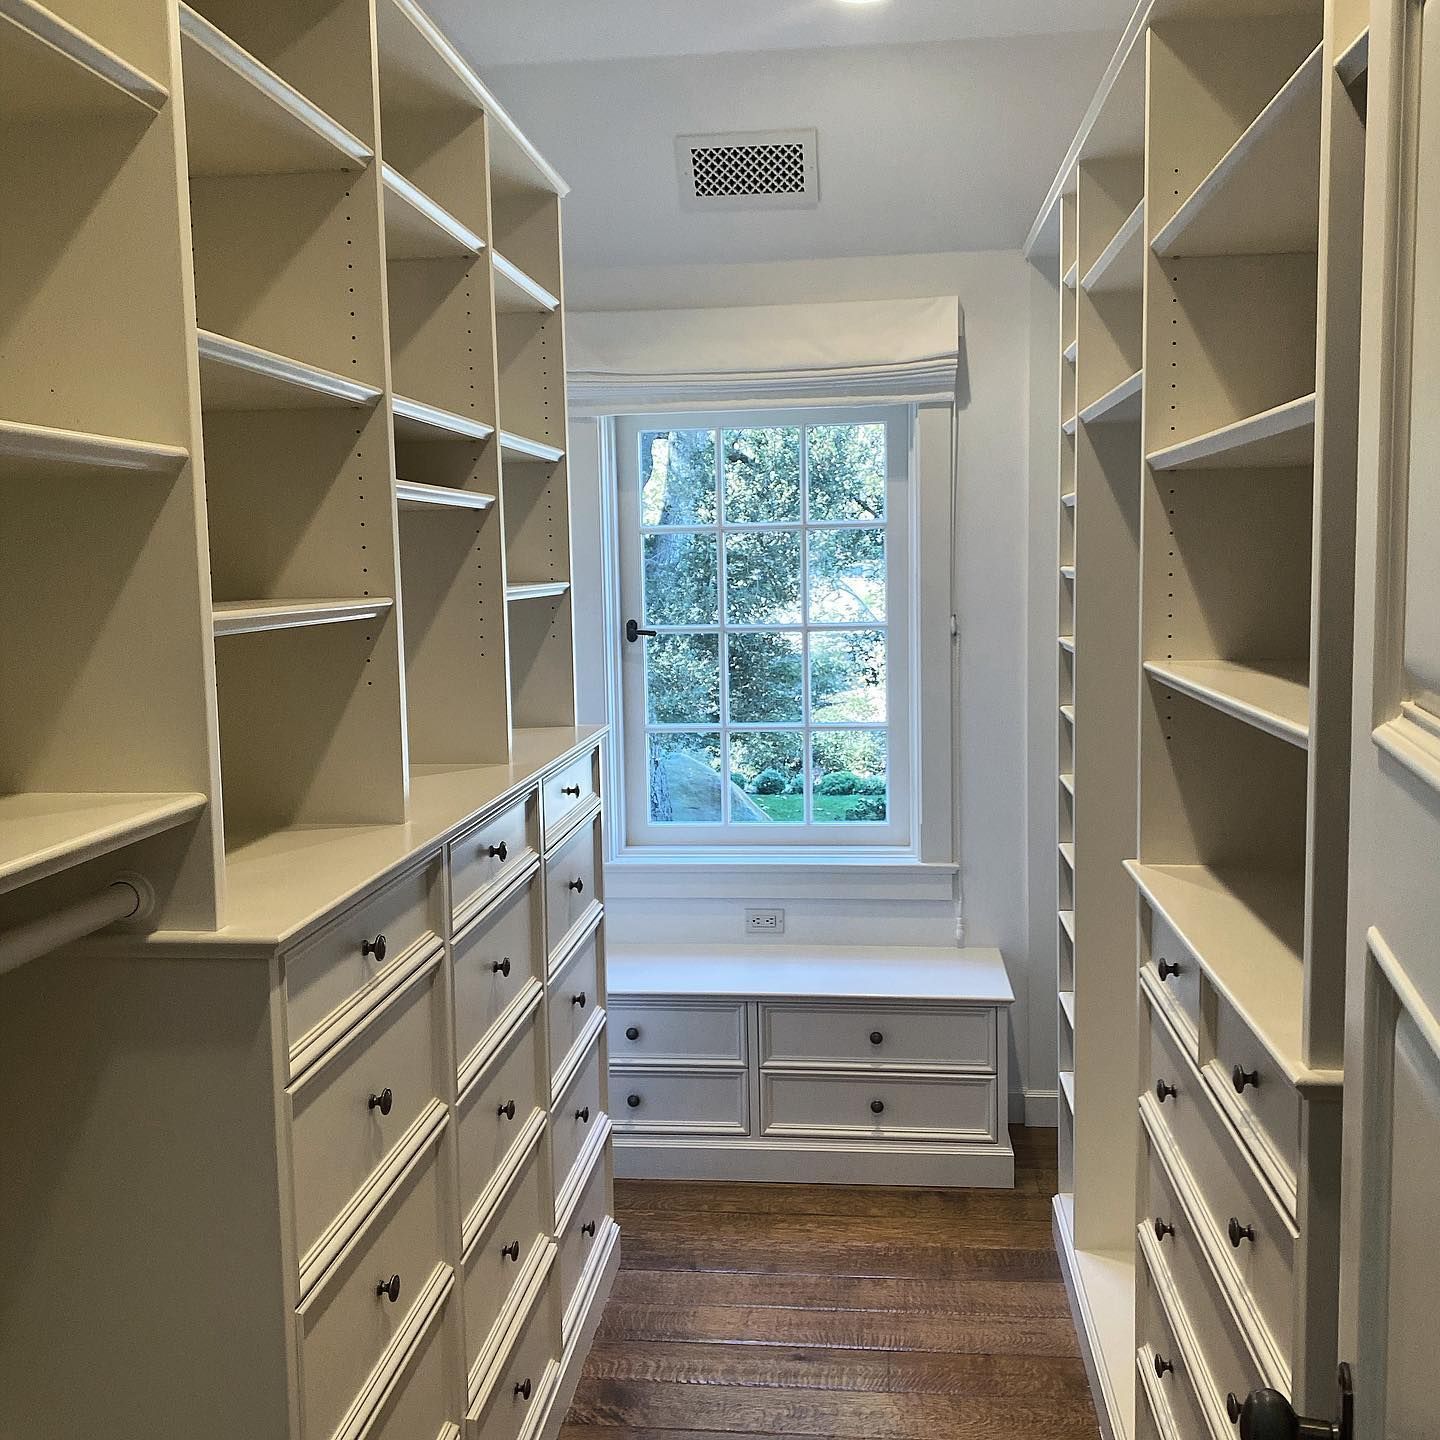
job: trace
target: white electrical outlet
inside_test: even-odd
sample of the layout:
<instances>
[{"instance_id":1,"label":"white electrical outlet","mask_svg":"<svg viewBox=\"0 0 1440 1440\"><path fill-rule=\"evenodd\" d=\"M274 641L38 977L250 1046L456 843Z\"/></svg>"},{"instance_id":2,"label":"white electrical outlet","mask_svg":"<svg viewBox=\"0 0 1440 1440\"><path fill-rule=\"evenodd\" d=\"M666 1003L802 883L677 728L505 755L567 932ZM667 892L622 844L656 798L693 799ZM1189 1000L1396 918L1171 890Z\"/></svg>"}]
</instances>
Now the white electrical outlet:
<instances>
[{"instance_id":1,"label":"white electrical outlet","mask_svg":"<svg viewBox=\"0 0 1440 1440\"><path fill-rule=\"evenodd\" d=\"M785 931L785 911L781 909L747 909L745 913L747 932L753 934L779 934Z\"/></svg>"}]
</instances>

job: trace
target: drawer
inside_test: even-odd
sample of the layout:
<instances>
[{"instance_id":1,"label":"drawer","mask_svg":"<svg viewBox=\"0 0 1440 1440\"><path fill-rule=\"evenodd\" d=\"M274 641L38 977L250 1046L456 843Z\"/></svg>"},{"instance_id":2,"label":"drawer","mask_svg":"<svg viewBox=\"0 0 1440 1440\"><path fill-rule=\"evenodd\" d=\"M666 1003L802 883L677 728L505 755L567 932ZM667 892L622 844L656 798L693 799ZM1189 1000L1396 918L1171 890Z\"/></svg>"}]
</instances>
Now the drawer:
<instances>
[{"instance_id":1,"label":"drawer","mask_svg":"<svg viewBox=\"0 0 1440 1440\"><path fill-rule=\"evenodd\" d=\"M582 944L549 986L547 1001L550 1061L553 1072L559 1072L579 1039L597 1006L603 1005L599 969L599 933L598 929Z\"/></svg>"},{"instance_id":2,"label":"drawer","mask_svg":"<svg viewBox=\"0 0 1440 1440\"><path fill-rule=\"evenodd\" d=\"M574 938L574 933L589 915L599 897L597 879L601 872L601 835L599 817L591 824L583 827L546 861L546 879L547 940L552 961L566 950Z\"/></svg>"},{"instance_id":3,"label":"drawer","mask_svg":"<svg viewBox=\"0 0 1440 1440\"><path fill-rule=\"evenodd\" d=\"M647 999L616 998L613 994L607 998L611 1052L618 1061L725 1061L743 1064L746 1058L746 1006L742 1003L681 1000L651 1001Z\"/></svg>"},{"instance_id":4,"label":"drawer","mask_svg":"<svg viewBox=\"0 0 1440 1440\"><path fill-rule=\"evenodd\" d=\"M597 748L575 758L545 779L542 785L542 810L546 851L564 834L568 824L578 811L590 805L600 797L599 752Z\"/></svg>"},{"instance_id":5,"label":"drawer","mask_svg":"<svg viewBox=\"0 0 1440 1440\"><path fill-rule=\"evenodd\" d=\"M997 1099L995 1077L801 1075L769 1072L761 1076L763 1134L768 1135L844 1136L880 1139L907 1138L994 1142L997 1132Z\"/></svg>"},{"instance_id":6,"label":"drawer","mask_svg":"<svg viewBox=\"0 0 1440 1440\"><path fill-rule=\"evenodd\" d=\"M437 1440L446 1425L463 1426L462 1397L464 1393L457 1320L458 1300L452 1291L420 1339L392 1395L365 1430L365 1440Z\"/></svg>"},{"instance_id":7,"label":"drawer","mask_svg":"<svg viewBox=\"0 0 1440 1440\"><path fill-rule=\"evenodd\" d=\"M994 1008L945 1008L934 1005L764 1004L760 1007L761 1062L790 1064L932 1066L985 1073L994 1073L996 1024Z\"/></svg>"},{"instance_id":8,"label":"drawer","mask_svg":"<svg viewBox=\"0 0 1440 1440\"><path fill-rule=\"evenodd\" d=\"M522 869L535 850L538 837L538 797L533 791L505 809L485 819L450 844L449 853L452 907L457 925L501 890L511 877Z\"/></svg>"},{"instance_id":9,"label":"drawer","mask_svg":"<svg viewBox=\"0 0 1440 1440\"><path fill-rule=\"evenodd\" d=\"M484 1194L536 1110L545 1110L548 1097L548 1080L537 1006L468 1088L459 1103L459 1166L462 1212L468 1215Z\"/></svg>"},{"instance_id":10,"label":"drawer","mask_svg":"<svg viewBox=\"0 0 1440 1440\"><path fill-rule=\"evenodd\" d=\"M1146 1373L1144 1382L1138 1387L1143 1397L1152 1385L1164 1402L1175 1432L1184 1440L1211 1440L1194 1378L1190 1373L1163 1306L1157 1286L1142 1255L1137 1266L1137 1337L1139 1344L1138 1362Z\"/></svg>"},{"instance_id":11,"label":"drawer","mask_svg":"<svg viewBox=\"0 0 1440 1440\"><path fill-rule=\"evenodd\" d=\"M530 979L544 985L544 959L541 938L541 884L539 871L513 894L472 923L453 941L455 1001L456 1055L463 1074L477 1051L487 1042L510 1007L523 997Z\"/></svg>"},{"instance_id":12,"label":"drawer","mask_svg":"<svg viewBox=\"0 0 1440 1440\"><path fill-rule=\"evenodd\" d=\"M393 881L355 906L284 957L286 1012L293 1074L306 1037L338 1009L381 984L381 977L417 946L437 941L441 864L439 856Z\"/></svg>"},{"instance_id":13,"label":"drawer","mask_svg":"<svg viewBox=\"0 0 1440 1440\"><path fill-rule=\"evenodd\" d=\"M517 1440L522 1433L533 1433L538 1411L547 1404L560 1351L555 1308L554 1269L535 1299L490 1391L471 1412L473 1440Z\"/></svg>"},{"instance_id":14,"label":"drawer","mask_svg":"<svg viewBox=\"0 0 1440 1440\"><path fill-rule=\"evenodd\" d=\"M616 1068L612 1075L614 1098L614 1123L619 1130L634 1133L685 1133L731 1135L749 1135L749 1077L745 1071L692 1070L627 1072Z\"/></svg>"},{"instance_id":15,"label":"drawer","mask_svg":"<svg viewBox=\"0 0 1440 1440\"><path fill-rule=\"evenodd\" d=\"M433 1145L400 1182L355 1242L347 1249L300 1312L302 1428L307 1437L330 1437L373 1369L397 1335L429 1279L449 1254L448 1211L439 1177L438 1147ZM377 1287L398 1275L397 1299Z\"/></svg>"},{"instance_id":16,"label":"drawer","mask_svg":"<svg viewBox=\"0 0 1440 1440\"><path fill-rule=\"evenodd\" d=\"M1148 1397L1141 1386L1141 1392L1137 1400L1136 1411L1136 1440L1170 1440L1170 1431L1162 1431L1149 1404ZM1187 1435L1183 1440L1192 1440Z\"/></svg>"},{"instance_id":17,"label":"drawer","mask_svg":"<svg viewBox=\"0 0 1440 1440\"><path fill-rule=\"evenodd\" d=\"M297 1253L303 1258L428 1107L448 1093L442 1037L445 1018L439 962L386 1004L334 1057L289 1090Z\"/></svg>"},{"instance_id":18,"label":"drawer","mask_svg":"<svg viewBox=\"0 0 1440 1440\"><path fill-rule=\"evenodd\" d=\"M1200 1018L1201 966L1164 917L1146 905L1144 909L1149 921L1145 928L1145 965L1161 982L1160 988L1180 1020L1180 1027L1193 1037L1198 1033Z\"/></svg>"},{"instance_id":19,"label":"drawer","mask_svg":"<svg viewBox=\"0 0 1440 1440\"><path fill-rule=\"evenodd\" d=\"M1166 1128L1177 1140L1199 1123L1196 1117L1198 1108L1210 1104L1192 1058L1182 1053L1159 1011L1150 1004L1148 996L1142 991L1143 1010L1148 1019L1142 1046L1141 1076L1146 1093L1153 1094L1158 1102L1160 1117Z\"/></svg>"},{"instance_id":20,"label":"drawer","mask_svg":"<svg viewBox=\"0 0 1440 1440\"><path fill-rule=\"evenodd\" d=\"M1234 1097L1254 1140L1280 1166L1293 1192L1298 1166L1300 1101L1297 1093L1277 1064L1225 1002L1220 999L1216 1021L1215 1054L1208 1067L1230 1097Z\"/></svg>"},{"instance_id":21,"label":"drawer","mask_svg":"<svg viewBox=\"0 0 1440 1440\"><path fill-rule=\"evenodd\" d=\"M554 1185L557 1194L561 1192L588 1137L604 1112L604 1096L602 1064L603 1036L601 1031L587 1056L556 1101L552 1113L552 1157Z\"/></svg>"},{"instance_id":22,"label":"drawer","mask_svg":"<svg viewBox=\"0 0 1440 1440\"><path fill-rule=\"evenodd\" d=\"M465 1327L471 1367L478 1358L537 1245L545 1243L550 1233L550 1201L543 1162L544 1134L542 1130L494 1214L486 1222L466 1256L464 1280Z\"/></svg>"},{"instance_id":23,"label":"drawer","mask_svg":"<svg viewBox=\"0 0 1440 1440\"><path fill-rule=\"evenodd\" d=\"M608 1221L613 1212L613 1200L606 1154L602 1153L597 1160L576 1205L559 1233L559 1271L562 1309L567 1319L573 1301L596 1243L605 1236Z\"/></svg>"}]
</instances>

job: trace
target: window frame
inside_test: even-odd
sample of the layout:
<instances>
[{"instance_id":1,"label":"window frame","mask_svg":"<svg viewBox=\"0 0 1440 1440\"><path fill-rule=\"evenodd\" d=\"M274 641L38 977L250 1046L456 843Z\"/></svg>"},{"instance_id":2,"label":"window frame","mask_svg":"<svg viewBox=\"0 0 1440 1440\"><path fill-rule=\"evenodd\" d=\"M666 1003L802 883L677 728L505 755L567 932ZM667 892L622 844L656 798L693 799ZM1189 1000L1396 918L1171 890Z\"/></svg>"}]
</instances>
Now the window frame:
<instances>
[{"instance_id":1,"label":"window frame","mask_svg":"<svg viewBox=\"0 0 1440 1440\"><path fill-rule=\"evenodd\" d=\"M832 859L878 855L900 859L917 854L915 778L918 712L915 679L918 588L914 583L918 514L915 456L916 414L910 406L799 406L752 408L718 405L693 411L625 415L612 419L612 467L616 493L613 582L620 630L630 617L642 621L643 535L657 529L641 525L639 436L647 430L801 427L883 423L887 431L886 513L881 523L810 521L805 493L799 521L727 524L723 504L723 467L717 467L716 520L668 529L716 535L720 615L716 625L692 628L717 635L721 691L729 684L725 639L729 633L815 633L877 628L862 621L811 623L803 610L800 623L734 626L724 620L724 543L727 533L799 532L802 549L802 595L809 591L809 535L827 530L884 528L886 550L887 719L812 727L808 665L804 677L802 722L731 724L723 703L719 725L651 726L646 712L644 640L631 645L619 633L613 714L619 721L615 748L622 779L616 795L624 801L624 842L627 853L666 856L794 855L807 850ZM727 775L731 733L792 731L803 737L805 773L810 774L812 736L844 730L884 730L887 736L888 814L884 822L746 824L724 820L694 825L649 821L647 739L652 730L718 734ZM663 627L663 631L683 633L687 627ZM814 802L807 785L807 815Z\"/></svg>"}]
</instances>

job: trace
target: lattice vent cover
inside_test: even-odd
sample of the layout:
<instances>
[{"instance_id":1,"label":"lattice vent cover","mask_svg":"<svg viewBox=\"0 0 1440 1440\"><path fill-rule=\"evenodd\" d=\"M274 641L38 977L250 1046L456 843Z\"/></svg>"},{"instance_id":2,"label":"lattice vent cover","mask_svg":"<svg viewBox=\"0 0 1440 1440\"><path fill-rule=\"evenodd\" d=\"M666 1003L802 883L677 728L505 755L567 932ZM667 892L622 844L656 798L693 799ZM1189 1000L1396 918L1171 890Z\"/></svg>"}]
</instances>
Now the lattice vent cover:
<instances>
[{"instance_id":1,"label":"lattice vent cover","mask_svg":"<svg viewBox=\"0 0 1440 1440\"><path fill-rule=\"evenodd\" d=\"M813 208L819 202L816 164L816 135L814 130L683 136L677 140L677 158L682 204L689 209Z\"/></svg>"}]
</instances>

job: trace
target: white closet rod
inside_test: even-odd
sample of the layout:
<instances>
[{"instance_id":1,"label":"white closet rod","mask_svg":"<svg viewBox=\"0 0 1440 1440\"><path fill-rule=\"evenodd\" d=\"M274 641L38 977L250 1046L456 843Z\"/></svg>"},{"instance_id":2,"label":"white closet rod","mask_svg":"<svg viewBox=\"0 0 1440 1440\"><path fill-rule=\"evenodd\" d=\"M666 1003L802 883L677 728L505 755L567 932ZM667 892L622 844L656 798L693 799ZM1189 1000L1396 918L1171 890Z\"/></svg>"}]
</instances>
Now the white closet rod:
<instances>
[{"instance_id":1,"label":"white closet rod","mask_svg":"<svg viewBox=\"0 0 1440 1440\"><path fill-rule=\"evenodd\" d=\"M0 933L0 974L6 973L100 930L120 920L133 918L152 909L153 893L148 883L137 876L119 877L93 896L56 910L35 920Z\"/></svg>"}]
</instances>

